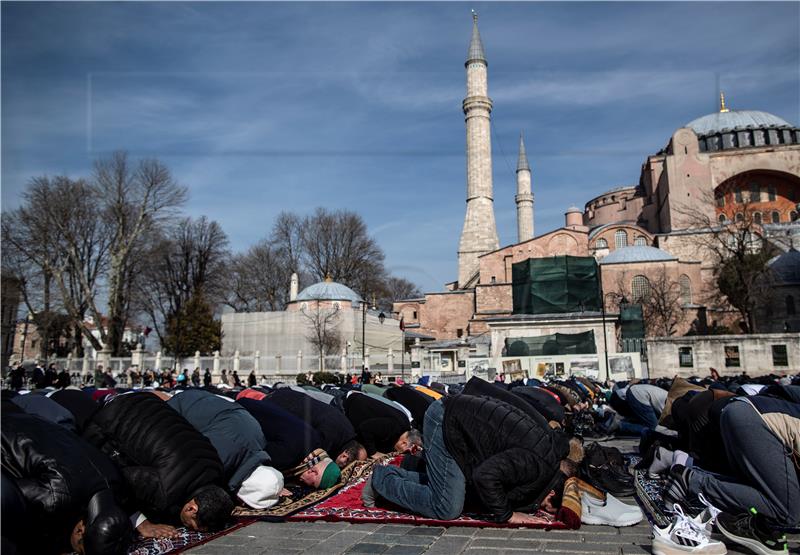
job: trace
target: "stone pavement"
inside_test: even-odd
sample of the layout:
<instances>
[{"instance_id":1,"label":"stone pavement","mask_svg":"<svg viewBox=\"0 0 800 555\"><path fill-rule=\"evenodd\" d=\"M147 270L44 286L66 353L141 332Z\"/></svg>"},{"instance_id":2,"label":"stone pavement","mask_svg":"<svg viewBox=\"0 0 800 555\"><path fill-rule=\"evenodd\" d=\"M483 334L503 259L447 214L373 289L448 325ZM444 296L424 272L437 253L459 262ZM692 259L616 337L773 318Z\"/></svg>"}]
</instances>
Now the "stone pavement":
<instances>
[{"instance_id":1,"label":"stone pavement","mask_svg":"<svg viewBox=\"0 0 800 555\"><path fill-rule=\"evenodd\" d=\"M400 525L331 523L322 522L296 523L274 523L258 522L187 552L198 555L235 555L244 554L285 555L342 555L371 554L394 555L483 555L502 553L512 555L535 554L608 554L619 555L651 553L650 528L646 520L637 526L626 528L584 525L578 530L500 529L493 528L437 527ZM800 553L799 537L795 536L790 546L790 553ZM748 551L734 549L730 543L728 547L730 555L745 555Z\"/></svg>"}]
</instances>

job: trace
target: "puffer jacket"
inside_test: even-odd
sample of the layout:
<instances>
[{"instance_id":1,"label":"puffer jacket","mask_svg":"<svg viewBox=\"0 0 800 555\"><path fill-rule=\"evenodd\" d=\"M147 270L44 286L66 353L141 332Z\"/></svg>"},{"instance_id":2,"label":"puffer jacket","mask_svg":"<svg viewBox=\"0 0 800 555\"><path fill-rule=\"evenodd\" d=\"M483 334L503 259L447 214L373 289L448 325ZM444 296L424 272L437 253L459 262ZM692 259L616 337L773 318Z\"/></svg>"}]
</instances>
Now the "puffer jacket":
<instances>
[{"instance_id":1,"label":"puffer jacket","mask_svg":"<svg viewBox=\"0 0 800 555\"><path fill-rule=\"evenodd\" d=\"M212 444L185 419L154 394L145 392L134 392L113 397L88 423L84 435L88 440L107 454L121 469L123 477L135 498L137 508L156 522L180 524L180 512L184 504L202 487L213 484L224 486L222 462Z\"/></svg>"},{"instance_id":2,"label":"puffer jacket","mask_svg":"<svg viewBox=\"0 0 800 555\"><path fill-rule=\"evenodd\" d=\"M563 476L559 470L559 463L569 452L568 440L564 436L544 427L515 407L496 399L461 394L444 399L444 417L443 434L446 448L459 465L466 479L468 492L472 489L485 509L499 522L507 521L514 510L528 510L536 507Z\"/></svg>"},{"instance_id":3,"label":"puffer jacket","mask_svg":"<svg viewBox=\"0 0 800 555\"><path fill-rule=\"evenodd\" d=\"M69 541L70 532L83 515L92 496L102 490L109 489L119 496L122 491L122 480L118 471L108 458L81 438L59 425L36 416L23 413L3 414L1 426L2 432L2 471L4 476L15 483L25 503L26 509L24 520L31 523L34 529L18 536L22 549L34 553L56 553L71 552ZM4 525L3 535L12 534L17 530L7 530Z\"/></svg>"},{"instance_id":4,"label":"puffer jacket","mask_svg":"<svg viewBox=\"0 0 800 555\"><path fill-rule=\"evenodd\" d=\"M207 438L215 448L222 462L229 490L234 493L257 467L268 464L270 458L266 451L266 441L258 421L250 415L246 409L237 403L199 389L190 389L174 395L167 403Z\"/></svg>"},{"instance_id":5,"label":"puffer jacket","mask_svg":"<svg viewBox=\"0 0 800 555\"><path fill-rule=\"evenodd\" d=\"M464 395L481 396L487 396L507 403L515 407L525 413L536 421L537 425L548 427L548 422L527 399L513 394L512 392L505 388L504 384L498 385L486 381L478 377L472 377L467 383L463 391Z\"/></svg>"}]
</instances>

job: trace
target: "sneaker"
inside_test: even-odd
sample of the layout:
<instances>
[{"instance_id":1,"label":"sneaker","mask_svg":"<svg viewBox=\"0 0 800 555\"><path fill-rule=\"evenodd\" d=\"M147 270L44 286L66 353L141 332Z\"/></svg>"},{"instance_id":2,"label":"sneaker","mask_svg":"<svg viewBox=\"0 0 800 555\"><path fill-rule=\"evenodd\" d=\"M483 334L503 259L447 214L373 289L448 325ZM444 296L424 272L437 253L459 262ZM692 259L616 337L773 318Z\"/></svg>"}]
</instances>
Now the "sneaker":
<instances>
[{"instance_id":1,"label":"sneaker","mask_svg":"<svg viewBox=\"0 0 800 555\"><path fill-rule=\"evenodd\" d=\"M635 487L632 476L624 474L607 463L601 466L584 465L581 472L581 477L594 486L603 491L611 493L619 497L626 497L633 496L635 492Z\"/></svg>"},{"instance_id":2,"label":"sneaker","mask_svg":"<svg viewBox=\"0 0 800 555\"><path fill-rule=\"evenodd\" d=\"M747 513L738 515L733 515L723 512L718 515L716 521L717 527L722 534L733 542L740 544L761 555L784 555L788 553L788 546L785 536L770 529L761 520L758 514Z\"/></svg>"},{"instance_id":3,"label":"sneaker","mask_svg":"<svg viewBox=\"0 0 800 555\"><path fill-rule=\"evenodd\" d=\"M644 516L640 508L635 505L628 505L621 502L610 494L606 494L606 500L599 499L589 495L581 491L581 521L583 524L606 525L618 527L631 526L641 522Z\"/></svg>"},{"instance_id":4,"label":"sneaker","mask_svg":"<svg viewBox=\"0 0 800 555\"><path fill-rule=\"evenodd\" d=\"M653 533L652 554L657 555L682 555L686 553L709 555L723 555L727 553L727 549L723 543L711 539L709 535L692 520L686 516L680 506L675 503L674 507L675 513L673 520L667 527L661 528L653 525Z\"/></svg>"},{"instance_id":5,"label":"sneaker","mask_svg":"<svg viewBox=\"0 0 800 555\"><path fill-rule=\"evenodd\" d=\"M674 465L669 471L668 480L665 486L662 497L665 502L673 505L678 504L687 505L690 500L688 477L689 470L682 465Z\"/></svg>"},{"instance_id":6,"label":"sneaker","mask_svg":"<svg viewBox=\"0 0 800 555\"><path fill-rule=\"evenodd\" d=\"M693 518L694 522L706 530L707 533L711 533L717 517L721 511L708 502L701 492L698 496L699 501L706 507Z\"/></svg>"}]
</instances>

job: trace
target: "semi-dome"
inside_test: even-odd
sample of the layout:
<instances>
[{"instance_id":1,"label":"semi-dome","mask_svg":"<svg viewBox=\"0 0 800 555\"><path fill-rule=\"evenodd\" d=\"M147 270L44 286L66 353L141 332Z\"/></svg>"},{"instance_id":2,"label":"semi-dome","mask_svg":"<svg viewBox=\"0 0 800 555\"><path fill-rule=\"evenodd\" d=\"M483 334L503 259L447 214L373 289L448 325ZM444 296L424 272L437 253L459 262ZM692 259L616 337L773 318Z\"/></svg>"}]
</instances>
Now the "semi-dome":
<instances>
[{"instance_id":1,"label":"semi-dome","mask_svg":"<svg viewBox=\"0 0 800 555\"><path fill-rule=\"evenodd\" d=\"M788 122L779 117L767 112L752 110L728 110L728 111L709 114L696 119L685 125L693 130L699 136L703 136L722 132L728 130L733 130L753 128L769 128L792 127Z\"/></svg>"},{"instance_id":2,"label":"semi-dome","mask_svg":"<svg viewBox=\"0 0 800 555\"><path fill-rule=\"evenodd\" d=\"M648 246L629 246L616 249L600 261L600 264L615 264L645 262L663 262L677 260L674 256L664 250Z\"/></svg>"},{"instance_id":3,"label":"semi-dome","mask_svg":"<svg viewBox=\"0 0 800 555\"><path fill-rule=\"evenodd\" d=\"M778 280L783 284L793 284L800 283L800 252L791 247L788 251L771 259L768 264L771 269L775 274Z\"/></svg>"},{"instance_id":4,"label":"semi-dome","mask_svg":"<svg viewBox=\"0 0 800 555\"><path fill-rule=\"evenodd\" d=\"M297 297L296 301L322 300L339 301L350 301L354 303L360 303L364 300L354 291L345 285L331 281L323 281L311 285L300 292Z\"/></svg>"}]
</instances>

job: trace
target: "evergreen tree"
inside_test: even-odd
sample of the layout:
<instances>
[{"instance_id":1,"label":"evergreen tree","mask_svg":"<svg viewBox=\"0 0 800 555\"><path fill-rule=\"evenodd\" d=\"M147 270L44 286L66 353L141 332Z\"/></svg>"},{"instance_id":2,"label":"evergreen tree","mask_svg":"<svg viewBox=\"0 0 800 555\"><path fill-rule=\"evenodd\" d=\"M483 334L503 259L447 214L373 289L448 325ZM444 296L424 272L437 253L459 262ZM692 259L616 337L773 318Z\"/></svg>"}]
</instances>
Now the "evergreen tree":
<instances>
[{"instance_id":1,"label":"evergreen tree","mask_svg":"<svg viewBox=\"0 0 800 555\"><path fill-rule=\"evenodd\" d=\"M185 357L192 356L197 350L205 355L221 348L222 334L221 321L214 318L213 310L201 294L197 293L191 297L181 308L168 316L166 323L166 332L162 346L166 352L179 357Z\"/></svg>"}]
</instances>

